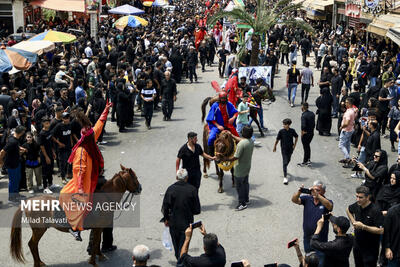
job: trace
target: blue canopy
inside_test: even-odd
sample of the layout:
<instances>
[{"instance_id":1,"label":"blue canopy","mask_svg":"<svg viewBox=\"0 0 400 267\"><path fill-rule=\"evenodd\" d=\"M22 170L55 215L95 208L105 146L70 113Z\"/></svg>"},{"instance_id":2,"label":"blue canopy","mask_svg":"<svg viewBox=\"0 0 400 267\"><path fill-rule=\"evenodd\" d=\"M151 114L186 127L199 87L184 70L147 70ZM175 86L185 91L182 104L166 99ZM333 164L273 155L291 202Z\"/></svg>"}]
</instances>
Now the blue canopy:
<instances>
[{"instance_id":1,"label":"blue canopy","mask_svg":"<svg viewBox=\"0 0 400 267\"><path fill-rule=\"evenodd\" d=\"M143 14L146 12L142 10L132 6L128 4L126 4L109 10L108 12L114 14L131 15L138 15Z\"/></svg>"}]
</instances>

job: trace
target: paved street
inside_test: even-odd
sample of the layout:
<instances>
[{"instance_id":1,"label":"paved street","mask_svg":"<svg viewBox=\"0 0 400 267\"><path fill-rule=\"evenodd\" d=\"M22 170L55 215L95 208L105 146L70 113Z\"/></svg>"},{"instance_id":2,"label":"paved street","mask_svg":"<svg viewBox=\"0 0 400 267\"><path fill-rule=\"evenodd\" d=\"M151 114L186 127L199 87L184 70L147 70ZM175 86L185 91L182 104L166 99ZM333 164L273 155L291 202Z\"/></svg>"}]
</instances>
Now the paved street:
<instances>
[{"instance_id":1,"label":"paved street","mask_svg":"<svg viewBox=\"0 0 400 267\"><path fill-rule=\"evenodd\" d=\"M280 150L273 154L272 149L277 132L281 127L281 121L288 116L294 121L292 127L300 134L300 109L301 91L297 92L296 107L291 108L287 102L287 91L285 85L287 67L280 66L281 72L275 78L277 102L264 106L265 126L270 129L264 138L258 138L260 133L255 129L257 140L261 142L262 146L254 150L252 169L250 175L250 198L251 204L248 209L240 212L233 211L237 201L236 191L232 187L230 174L226 174L224 182L225 193L217 194L218 184L213 164L209 172L210 178L202 180L202 184L199 192L202 211L194 220L202 220L208 232L216 233L226 252L228 267L231 262L246 258L255 266L276 262L299 266L294 249L286 249L287 242L296 237L302 240L302 208L290 202L292 195L300 185L310 186L314 180L319 179L327 184L326 196L334 202L334 214L345 215L346 206L355 201L355 189L362 181L358 179L350 179L350 169L343 169L337 162L342 156L336 141L336 118L333 122L332 137L321 137L316 134L312 143L312 168L295 166L302 160L303 153L300 138L288 169L290 181L288 186L282 185L282 171ZM108 144L101 147L105 159L106 177L110 177L119 170L120 163L133 169L138 176L143 188L140 198L140 228L114 228L114 243L118 246L118 250L108 255L109 259L99 266L132 266L131 253L133 247L138 244L146 244L151 250L150 264L172 267L175 263L174 255L162 246L161 239L164 226L160 223L163 194L168 186L175 181L175 161L178 149L185 143L187 131L195 130L202 137L202 128L200 106L203 99L215 93L209 84L213 80L219 81L217 67L209 68L203 74L198 68L199 82L192 84L180 84L178 88L179 94L171 121L162 121L162 112L155 112L150 132L146 129L142 118L136 116L135 125L128 133L119 134L115 123L108 122L106 127ZM72 236L51 229L46 232L39 245L42 260L50 266L88 266L86 248L89 232L82 233L83 243L75 241ZM22 266L13 263L9 254L9 229L0 228L0 255L2 266ZM203 252L201 234L196 230L190 245L190 255L198 255ZM27 245L31 231L25 227L22 232L24 253L27 260L26 266L32 266L33 261ZM309 101L311 110L315 112L315 100L319 93L319 87L313 87ZM3 178L0 182L0 193L7 192L7 181ZM394 162L395 153L389 152L389 166ZM389 151L388 140L382 139L383 148ZM314 81L320 80L317 74ZM352 147L352 156L356 150Z\"/></svg>"}]
</instances>

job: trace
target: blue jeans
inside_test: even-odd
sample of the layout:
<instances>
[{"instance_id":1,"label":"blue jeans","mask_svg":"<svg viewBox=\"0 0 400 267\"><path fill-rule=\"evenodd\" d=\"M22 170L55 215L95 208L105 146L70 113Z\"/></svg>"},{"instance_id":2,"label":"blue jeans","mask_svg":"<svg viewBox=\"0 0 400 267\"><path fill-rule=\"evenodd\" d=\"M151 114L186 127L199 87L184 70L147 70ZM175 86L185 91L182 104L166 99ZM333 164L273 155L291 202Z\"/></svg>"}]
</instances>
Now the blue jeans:
<instances>
[{"instance_id":1,"label":"blue jeans","mask_svg":"<svg viewBox=\"0 0 400 267\"><path fill-rule=\"evenodd\" d=\"M388 264L387 267L400 267L400 260L398 259L394 259L392 260L388 260Z\"/></svg>"},{"instance_id":2,"label":"blue jeans","mask_svg":"<svg viewBox=\"0 0 400 267\"><path fill-rule=\"evenodd\" d=\"M12 169L8 168L7 170L9 177L9 184L8 188L9 192L9 197L11 197L16 196L19 192L19 186L21 178L21 164L19 163L17 167L17 168Z\"/></svg>"},{"instance_id":3,"label":"blue jeans","mask_svg":"<svg viewBox=\"0 0 400 267\"><path fill-rule=\"evenodd\" d=\"M246 127L246 124L241 123L237 123L236 130L240 136L242 136L241 133L242 130L245 125ZM254 134L251 138L253 141L254 143L255 139Z\"/></svg>"},{"instance_id":4,"label":"blue jeans","mask_svg":"<svg viewBox=\"0 0 400 267\"><path fill-rule=\"evenodd\" d=\"M297 85L299 84L295 83L290 83L288 87L288 100L291 101L292 104L294 104L295 98L296 97Z\"/></svg>"},{"instance_id":5,"label":"blue jeans","mask_svg":"<svg viewBox=\"0 0 400 267\"><path fill-rule=\"evenodd\" d=\"M370 87L375 86L376 86L377 77L370 77Z\"/></svg>"},{"instance_id":6,"label":"blue jeans","mask_svg":"<svg viewBox=\"0 0 400 267\"><path fill-rule=\"evenodd\" d=\"M354 131L347 132L343 130L342 130L340 134L339 145L339 150L340 148L344 155L345 160L346 159L350 159L350 150L351 138Z\"/></svg>"}]
</instances>

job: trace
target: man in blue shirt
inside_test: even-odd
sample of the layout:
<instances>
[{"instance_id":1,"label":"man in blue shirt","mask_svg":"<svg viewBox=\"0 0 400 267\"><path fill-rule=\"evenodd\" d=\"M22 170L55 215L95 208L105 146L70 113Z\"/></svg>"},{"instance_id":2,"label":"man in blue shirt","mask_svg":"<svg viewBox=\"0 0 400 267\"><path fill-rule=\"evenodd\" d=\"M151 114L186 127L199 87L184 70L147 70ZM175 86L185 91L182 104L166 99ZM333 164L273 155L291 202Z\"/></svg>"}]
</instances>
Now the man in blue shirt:
<instances>
[{"instance_id":1,"label":"man in blue shirt","mask_svg":"<svg viewBox=\"0 0 400 267\"><path fill-rule=\"evenodd\" d=\"M79 99L84 98L88 97L87 96L85 91L82 87L83 84L83 80L81 79L79 79L77 83L78 86L76 87L75 92L75 96L76 104L78 103Z\"/></svg>"},{"instance_id":2,"label":"man in blue shirt","mask_svg":"<svg viewBox=\"0 0 400 267\"><path fill-rule=\"evenodd\" d=\"M333 202L329 200L324 196L326 187L322 182L317 180L313 184L313 186L309 189L310 191L301 195L304 190L304 186L302 185L297 192L294 193L291 199L293 203L304 206L303 219L303 229L304 235L303 239L305 252L307 253L311 251L310 241L316 229L318 220L323 216L321 215L331 212L333 208ZM326 221L319 235L319 241L323 242L327 242L328 238L329 223L330 222ZM320 266L324 266L324 254L318 251L317 252L319 258Z\"/></svg>"}]
</instances>

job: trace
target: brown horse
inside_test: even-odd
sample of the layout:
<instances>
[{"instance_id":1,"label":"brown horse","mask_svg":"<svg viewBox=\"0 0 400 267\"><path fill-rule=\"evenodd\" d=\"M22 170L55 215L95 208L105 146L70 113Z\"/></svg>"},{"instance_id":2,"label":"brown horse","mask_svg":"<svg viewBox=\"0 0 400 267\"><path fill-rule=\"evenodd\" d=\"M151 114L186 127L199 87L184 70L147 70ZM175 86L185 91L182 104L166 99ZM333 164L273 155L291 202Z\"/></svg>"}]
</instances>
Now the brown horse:
<instances>
[{"instance_id":1,"label":"brown horse","mask_svg":"<svg viewBox=\"0 0 400 267\"><path fill-rule=\"evenodd\" d=\"M69 227L62 226L52 223L47 223L43 218L50 219L55 218L55 212L47 208L41 206L38 211L34 211L25 209L22 211L20 205L13 218L12 227L10 237L11 241L10 250L12 258L18 262L23 263L25 262L22 249L21 230L21 222L23 211L29 222L40 222L34 224L30 223L32 230L32 236L28 244L34 260L34 267L46 266L41 260L39 255L38 244L43 235L48 228L52 227L60 231L69 233ZM102 195L108 199L98 200L99 204L109 201L119 203L124 193L128 191L133 194L140 194L142 188L135 173L132 169L120 165L121 171L115 174L113 178L105 183L96 193L106 193ZM93 229L93 242L90 260L88 262L94 266L98 266L96 263L96 255L98 255L100 261L105 260L105 256L101 253L100 249L101 235L104 225L111 225L113 218L113 212L103 211L96 215L95 219L92 218L92 226L84 230ZM45 202L58 200L52 196L44 195L42 196L34 197L27 200L41 200ZM90 220L91 213L89 213L85 220L85 222ZM108 197L112 192L112 197Z\"/></svg>"},{"instance_id":2,"label":"brown horse","mask_svg":"<svg viewBox=\"0 0 400 267\"><path fill-rule=\"evenodd\" d=\"M215 165L216 171L219 181L219 187L218 192L223 194L223 182L224 170L217 165L221 164L225 165L225 162L221 162L221 159L233 156L235 147L234 141L231 135L228 131L224 131L219 134L215 140L214 145L215 151L208 146L209 128L207 124L205 124L203 130L203 145L205 153L206 153L212 156L216 155ZM210 106L218 100L218 96L214 97L207 97L203 102L201 107L202 113L202 117L201 119L204 123L206 108L207 104L210 103ZM203 158L203 177L206 178L208 177L207 171L210 167L210 162L207 158ZM230 168L229 167L226 169L230 169L231 173L232 177L232 186L235 187L234 181L233 164L230 164Z\"/></svg>"}]
</instances>

